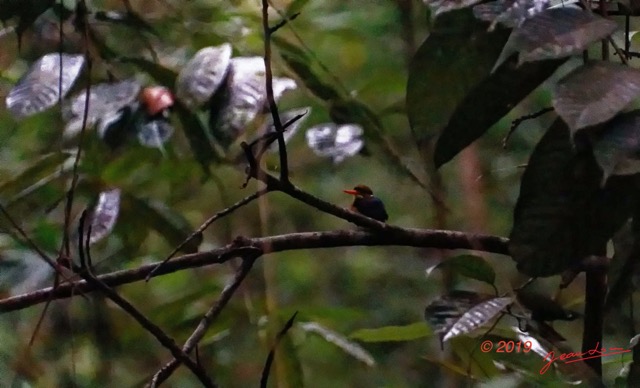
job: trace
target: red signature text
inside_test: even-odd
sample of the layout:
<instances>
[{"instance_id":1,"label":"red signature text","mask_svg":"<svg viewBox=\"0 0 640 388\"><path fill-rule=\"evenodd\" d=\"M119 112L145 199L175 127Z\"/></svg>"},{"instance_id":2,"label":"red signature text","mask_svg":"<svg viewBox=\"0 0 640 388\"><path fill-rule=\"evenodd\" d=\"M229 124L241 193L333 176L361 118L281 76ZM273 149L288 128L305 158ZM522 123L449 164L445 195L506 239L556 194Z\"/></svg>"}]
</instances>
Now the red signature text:
<instances>
[{"instance_id":1,"label":"red signature text","mask_svg":"<svg viewBox=\"0 0 640 388\"><path fill-rule=\"evenodd\" d=\"M593 349L583 352L577 352L561 353L557 357L553 351L547 353L543 360L548 362L540 369L539 373L542 374L546 373L553 363L557 361L561 361L567 364L594 358L605 357L620 354L627 353L631 351L630 349L625 349L616 347L604 348L605 347L600 348L598 342Z\"/></svg>"}]
</instances>

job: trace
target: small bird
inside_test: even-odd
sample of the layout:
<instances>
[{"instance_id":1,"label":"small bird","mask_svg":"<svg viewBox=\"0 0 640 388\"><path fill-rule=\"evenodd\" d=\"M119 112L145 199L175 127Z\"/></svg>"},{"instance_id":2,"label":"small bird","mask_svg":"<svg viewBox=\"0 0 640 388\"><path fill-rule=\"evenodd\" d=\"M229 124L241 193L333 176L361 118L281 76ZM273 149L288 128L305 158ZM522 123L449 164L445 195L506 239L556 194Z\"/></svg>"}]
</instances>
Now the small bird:
<instances>
[{"instance_id":1,"label":"small bird","mask_svg":"<svg viewBox=\"0 0 640 388\"><path fill-rule=\"evenodd\" d=\"M387 222L388 216L384 205L381 200L373 195L373 191L366 185L358 185L351 190L344 190L344 192L356 196L351 207L351 210L366 216L382 222Z\"/></svg>"}]
</instances>

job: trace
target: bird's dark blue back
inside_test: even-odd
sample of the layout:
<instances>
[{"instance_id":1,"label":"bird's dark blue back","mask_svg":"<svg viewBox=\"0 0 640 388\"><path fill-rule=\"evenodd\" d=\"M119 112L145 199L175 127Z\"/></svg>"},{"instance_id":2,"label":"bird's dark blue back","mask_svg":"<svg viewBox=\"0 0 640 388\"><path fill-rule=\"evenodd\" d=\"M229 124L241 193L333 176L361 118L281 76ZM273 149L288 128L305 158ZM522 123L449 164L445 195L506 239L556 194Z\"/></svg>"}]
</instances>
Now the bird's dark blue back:
<instances>
[{"instance_id":1,"label":"bird's dark blue back","mask_svg":"<svg viewBox=\"0 0 640 388\"><path fill-rule=\"evenodd\" d=\"M388 219L388 215L386 211L385 207L382 201L376 197L372 196L365 198L359 198L354 202L354 206L358 212L371 218L384 222Z\"/></svg>"}]
</instances>

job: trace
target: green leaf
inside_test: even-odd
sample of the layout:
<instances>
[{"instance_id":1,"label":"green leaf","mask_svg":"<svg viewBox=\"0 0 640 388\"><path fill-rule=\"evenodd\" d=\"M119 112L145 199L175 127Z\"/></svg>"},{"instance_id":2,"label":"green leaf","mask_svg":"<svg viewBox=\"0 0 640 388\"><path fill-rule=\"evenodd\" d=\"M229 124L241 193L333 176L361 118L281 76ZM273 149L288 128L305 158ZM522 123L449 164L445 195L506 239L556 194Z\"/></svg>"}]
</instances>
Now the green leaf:
<instances>
[{"instance_id":1,"label":"green leaf","mask_svg":"<svg viewBox=\"0 0 640 388\"><path fill-rule=\"evenodd\" d=\"M361 329L354 332L349 336L350 338L366 342L381 342L404 341L409 341L414 340L432 335L432 331L425 322L418 322L403 326L389 326L372 329Z\"/></svg>"},{"instance_id":2,"label":"green leaf","mask_svg":"<svg viewBox=\"0 0 640 388\"><path fill-rule=\"evenodd\" d=\"M566 59L543 61L517 66L516 58L512 57L489 76L470 91L457 107L451 117L450 121L442 131L437 141L434 158L436 167L440 167L450 160L467 146L481 136L492 126L508 113L523 99L553 74L558 67L566 61Z\"/></svg>"},{"instance_id":3,"label":"green leaf","mask_svg":"<svg viewBox=\"0 0 640 388\"><path fill-rule=\"evenodd\" d=\"M188 140L195 159L200 163L206 175L210 175L209 167L212 163L220 161L220 157L212 145L207 134L207 130L198 117L187 109L180 103L175 104L175 110L182 125L183 130Z\"/></svg>"},{"instance_id":4,"label":"green leaf","mask_svg":"<svg viewBox=\"0 0 640 388\"><path fill-rule=\"evenodd\" d=\"M476 20L469 9L444 14L437 19L433 31L417 51L410 65L406 96L408 116L414 137L424 155L428 155L430 144L440 136L443 129L448 124L457 108L474 88L488 77L509 35L509 30L497 29L493 32L487 32L487 24ZM465 130L475 125L475 121L465 123ZM465 136L465 142L471 143L473 136ZM447 157L451 157L456 154L450 148ZM443 164L446 157L441 156L439 161Z\"/></svg>"},{"instance_id":5,"label":"green leaf","mask_svg":"<svg viewBox=\"0 0 640 388\"><path fill-rule=\"evenodd\" d=\"M535 148L522 179L520 193L514 212L514 223L510 237L509 250L520 271L531 276L549 276L560 273L590 255L601 254L607 242L630 216L636 207L638 194L633 177L610 177L605 187L601 188L601 174L590 150L580 146L574 148L567 125L560 120L556 120Z\"/></svg>"},{"instance_id":6,"label":"green leaf","mask_svg":"<svg viewBox=\"0 0 640 388\"><path fill-rule=\"evenodd\" d=\"M492 267L484 258L473 255L461 255L446 259L440 263L426 270L428 275L435 269L448 269L462 276L484 282L494 286L496 274Z\"/></svg>"},{"instance_id":7,"label":"green leaf","mask_svg":"<svg viewBox=\"0 0 640 388\"><path fill-rule=\"evenodd\" d=\"M174 211L162 203L154 202L131 195L123 193L121 200L121 217L130 219L143 220L145 226L154 230L164 237L167 243L171 246L176 246L182 243L186 238L192 234L193 229L186 219L179 213ZM197 252L199 244L203 241L201 236L189 242L181 251L188 253Z\"/></svg>"},{"instance_id":8,"label":"green leaf","mask_svg":"<svg viewBox=\"0 0 640 388\"><path fill-rule=\"evenodd\" d=\"M54 178L64 169L65 163L70 158L71 154L63 152L64 153L53 153L42 156L20 173L8 180L0 182L0 199L7 202L11 202L21 195L25 195Z\"/></svg>"}]
</instances>

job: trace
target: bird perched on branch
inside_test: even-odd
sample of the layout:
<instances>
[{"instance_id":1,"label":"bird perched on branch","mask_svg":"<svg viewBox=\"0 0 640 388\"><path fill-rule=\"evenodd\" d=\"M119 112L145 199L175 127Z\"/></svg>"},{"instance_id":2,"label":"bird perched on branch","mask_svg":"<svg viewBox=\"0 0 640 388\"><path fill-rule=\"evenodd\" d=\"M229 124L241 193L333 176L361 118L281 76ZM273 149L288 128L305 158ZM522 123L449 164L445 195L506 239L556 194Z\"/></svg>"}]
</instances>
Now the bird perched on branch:
<instances>
[{"instance_id":1,"label":"bird perched on branch","mask_svg":"<svg viewBox=\"0 0 640 388\"><path fill-rule=\"evenodd\" d=\"M356 196L350 209L361 214L379 221L384 222L388 219L388 215L382 201L373 195L373 191L367 185L357 185L353 190L344 190L344 192Z\"/></svg>"}]
</instances>

